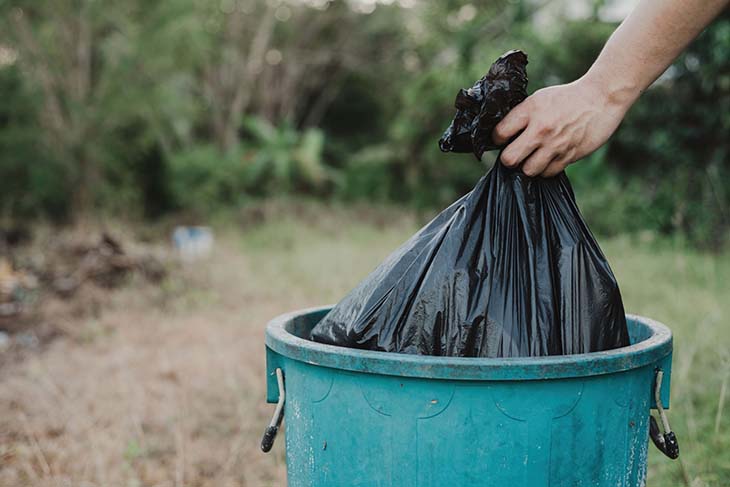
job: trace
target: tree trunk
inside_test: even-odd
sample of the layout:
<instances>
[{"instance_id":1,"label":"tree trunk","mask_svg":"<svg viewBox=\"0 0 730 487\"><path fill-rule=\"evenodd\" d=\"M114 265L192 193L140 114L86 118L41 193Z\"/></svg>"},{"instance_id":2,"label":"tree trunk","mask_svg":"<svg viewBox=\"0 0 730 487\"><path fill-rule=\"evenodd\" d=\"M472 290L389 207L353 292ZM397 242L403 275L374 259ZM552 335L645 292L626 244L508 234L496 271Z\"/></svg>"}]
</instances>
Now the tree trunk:
<instances>
[{"instance_id":1,"label":"tree trunk","mask_svg":"<svg viewBox=\"0 0 730 487\"><path fill-rule=\"evenodd\" d=\"M76 160L75 165L77 171L73 178L72 185L73 194L71 196L71 213L72 223L79 229L83 230L88 229L96 216L95 211L96 188L100 180L99 168L92 160L86 150L80 148L75 155Z\"/></svg>"}]
</instances>

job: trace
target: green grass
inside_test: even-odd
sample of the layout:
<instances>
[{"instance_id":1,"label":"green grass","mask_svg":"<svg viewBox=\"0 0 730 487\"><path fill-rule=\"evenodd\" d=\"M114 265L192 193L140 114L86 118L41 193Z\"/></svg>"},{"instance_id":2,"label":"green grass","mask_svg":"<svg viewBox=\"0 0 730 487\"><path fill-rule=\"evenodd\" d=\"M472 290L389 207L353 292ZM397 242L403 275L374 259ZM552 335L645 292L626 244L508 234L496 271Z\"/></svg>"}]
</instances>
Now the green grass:
<instances>
[{"instance_id":1,"label":"green grass","mask_svg":"<svg viewBox=\"0 0 730 487\"><path fill-rule=\"evenodd\" d=\"M702 254L660 242L625 238L599 239L620 283L627 312L644 315L662 321L674 331L675 343L670 420L681 444L681 461L670 461L651 446L649 486L730 486L730 396L730 322L730 256ZM294 295L295 300L314 304L334 302L361 279L393 249L412 234L419 226L415 219L398 215L394 224L382 224L382 217L320 207L311 212L318 217L281 215L246 231L241 239L241 250L253 257L254 273L271 287L272 296ZM723 387L727 391L721 400Z\"/></svg>"},{"instance_id":2,"label":"green grass","mask_svg":"<svg viewBox=\"0 0 730 487\"><path fill-rule=\"evenodd\" d=\"M160 287L133 282L111 295L105 311L92 319L60 316L65 330L57 340L15 364L8 364L0 376L0 486L89 485L181 485L198 486L239 485L273 487L285 485L284 442L278 441L270 455L261 454L257 443L274 407L264 403L264 326L273 316L295 309L336 302L425 221L401 210L366 206L334 207L315 202L269 201L263 207L215 221L216 243L211 259L173 269ZM599 239L619 279L627 311L658 319L670 326L676 335L670 419L681 443L681 462L668 460L651 446L649 487L730 487L730 404L730 341L730 255L703 255L673 244L644 239Z\"/></svg>"},{"instance_id":3,"label":"green grass","mask_svg":"<svg viewBox=\"0 0 730 487\"><path fill-rule=\"evenodd\" d=\"M730 394L728 390L730 379L730 260L728 255L705 255L684 249L654 244L643 244L625 238L601 242L619 281L627 311L651 317L668 325L674 333L674 352L670 420L680 442L681 461L671 462L652 448L650 459L649 485L728 486L730 482Z\"/></svg>"}]
</instances>

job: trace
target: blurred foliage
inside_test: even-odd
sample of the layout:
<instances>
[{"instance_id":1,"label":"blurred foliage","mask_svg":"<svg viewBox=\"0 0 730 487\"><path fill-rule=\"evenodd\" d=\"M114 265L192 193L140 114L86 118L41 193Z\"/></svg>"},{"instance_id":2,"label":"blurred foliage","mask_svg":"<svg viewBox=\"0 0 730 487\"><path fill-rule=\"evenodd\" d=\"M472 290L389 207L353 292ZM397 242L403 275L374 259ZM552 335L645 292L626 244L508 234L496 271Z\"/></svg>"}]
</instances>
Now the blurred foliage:
<instances>
[{"instance_id":1,"label":"blurred foliage","mask_svg":"<svg viewBox=\"0 0 730 487\"><path fill-rule=\"evenodd\" d=\"M37 143L37 137L33 130L37 108L34 103L33 99L23 85L21 75L14 66L0 70L0 91L3 101L0 105L0 206L2 213L0 217L4 219L33 217L43 214L55 218L63 218L68 209L65 192L66 171L47 149Z\"/></svg>"},{"instance_id":2,"label":"blurred foliage","mask_svg":"<svg viewBox=\"0 0 730 487\"><path fill-rule=\"evenodd\" d=\"M326 184L331 181L331 169L325 166L323 159L324 135L320 129L310 128L300 131L286 123L276 126L261 118L249 118L242 121L249 138L245 139L234 148L224 152L214 145L194 145L190 149L176 152L169 159L169 180L171 197L179 208L204 214L231 206L241 205L248 199L254 197L301 192L321 194Z\"/></svg>"},{"instance_id":3,"label":"blurred foliage","mask_svg":"<svg viewBox=\"0 0 730 487\"><path fill-rule=\"evenodd\" d=\"M288 193L295 190L316 192L328 179L328 172L323 162L324 135L319 129L309 128L299 131L286 122L277 127L262 119L253 118L245 120L245 127L251 136L250 147L243 156L247 166L247 190L256 195L266 195L276 193Z\"/></svg>"},{"instance_id":4,"label":"blurred foliage","mask_svg":"<svg viewBox=\"0 0 730 487\"><path fill-rule=\"evenodd\" d=\"M176 204L181 208L203 213L216 210L223 206L240 204L245 195L247 179L242 163L242 154L238 151L230 151L222 155L214 145L197 145L188 150L175 153L169 160L169 181L171 194Z\"/></svg>"},{"instance_id":5,"label":"blurred foliage","mask_svg":"<svg viewBox=\"0 0 730 487\"><path fill-rule=\"evenodd\" d=\"M727 240L730 223L730 11L726 11L719 20L694 42L680 59L637 103L609 147L607 158L613 162L625 182L631 177L642 182L641 189L635 194L637 219L641 220L644 226L662 233L679 233L695 244L715 246Z\"/></svg>"},{"instance_id":6,"label":"blurred foliage","mask_svg":"<svg viewBox=\"0 0 730 487\"><path fill-rule=\"evenodd\" d=\"M246 200L284 193L348 200L391 201L436 210L470 189L489 164L467 155L441 155L436 143L452 116L455 92L481 76L493 60L506 49L520 48L529 53L530 90L573 80L586 72L617 23L603 19L611 0L560 0L400 1L376 3L364 0L188 0L103 2L87 0L0 0L0 97L8 102L0 106L0 205L3 221L38 218L72 219L101 213L153 217L172 211L193 210L203 214L243 204ZM730 229L730 18L725 12L636 104L613 139L602 150L568 169L580 204L593 230L605 234L648 231L686 240L699 247L716 248L727 242Z\"/></svg>"}]
</instances>

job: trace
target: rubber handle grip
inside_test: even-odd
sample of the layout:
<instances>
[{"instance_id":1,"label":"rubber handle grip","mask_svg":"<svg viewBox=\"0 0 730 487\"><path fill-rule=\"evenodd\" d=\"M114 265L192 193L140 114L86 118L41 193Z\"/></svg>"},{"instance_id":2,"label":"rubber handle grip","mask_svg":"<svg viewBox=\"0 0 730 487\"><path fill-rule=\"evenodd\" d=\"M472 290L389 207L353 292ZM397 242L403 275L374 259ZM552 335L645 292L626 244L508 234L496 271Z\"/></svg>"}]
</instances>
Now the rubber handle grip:
<instances>
[{"instance_id":1,"label":"rubber handle grip","mask_svg":"<svg viewBox=\"0 0 730 487\"><path fill-rule=\"evenodd\" d=\"M650 427L649 431L650 437L655 446L670 459L677 459L679 456L679 445L675 433L672 431L662 434L654 417L650 415Z\"/></svg>"},{"instance_id":2,"label":"rubber handle grip","mask_svg":"<svg viewBox=\"0 0 730 487\"><path fill-rule=\"evenodd\" d=\"M276 436L278 432L278 426L270 426L266 428L266 429L261 442L261 450L266 453L267 453L272 449Z\"/></svg>"}]
</instances>

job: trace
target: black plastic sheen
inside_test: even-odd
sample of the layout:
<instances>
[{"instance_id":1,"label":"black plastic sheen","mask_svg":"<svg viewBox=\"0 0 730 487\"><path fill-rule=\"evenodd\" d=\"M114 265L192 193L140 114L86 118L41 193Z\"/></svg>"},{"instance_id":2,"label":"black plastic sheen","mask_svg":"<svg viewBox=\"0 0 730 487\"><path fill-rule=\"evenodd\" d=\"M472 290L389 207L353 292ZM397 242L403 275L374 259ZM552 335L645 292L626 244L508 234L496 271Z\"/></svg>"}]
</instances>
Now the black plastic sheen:
<instances>
[{"instance_id":1,"label":"black plastic sheen","mask_svg":"<svg viewBox=\"0 0 730 487\"><path fill-rule=\"evenodd\" d=\"M515 357L572 354L606 350L630 344L619 287L606 259L581 216L570 184L564 172L553 178L531 178L498 162L471 192L452 204L398 249L327 314L311 332L313 341L363 349L429 355L474 357ZM512 108L526 97L526 55L518 50L503 55L471 90L460 90L456 100L457 115L439 143L444 150L472 152L480 158L483 151L496 147L491 138L492 127Z\"/></svg>"},{"instance_id":2,"label":"black plastic sheen","mask_svg":"<svg viewBox=\"0 0 730 487\"><path fill-rule=\"evenodd\" d=\"M473 152L480 161L484 152L499 148L493 143L491 135L494 128L509 111L527 97L527 84L528 80L526 72L527 56L523 51L513 50L504 54L493 63L487 74L475 83L471 88L458 90L455 102L457 112L453 120L439 141L439 146L443 152Z\"/></svg>"}]
</instances>

